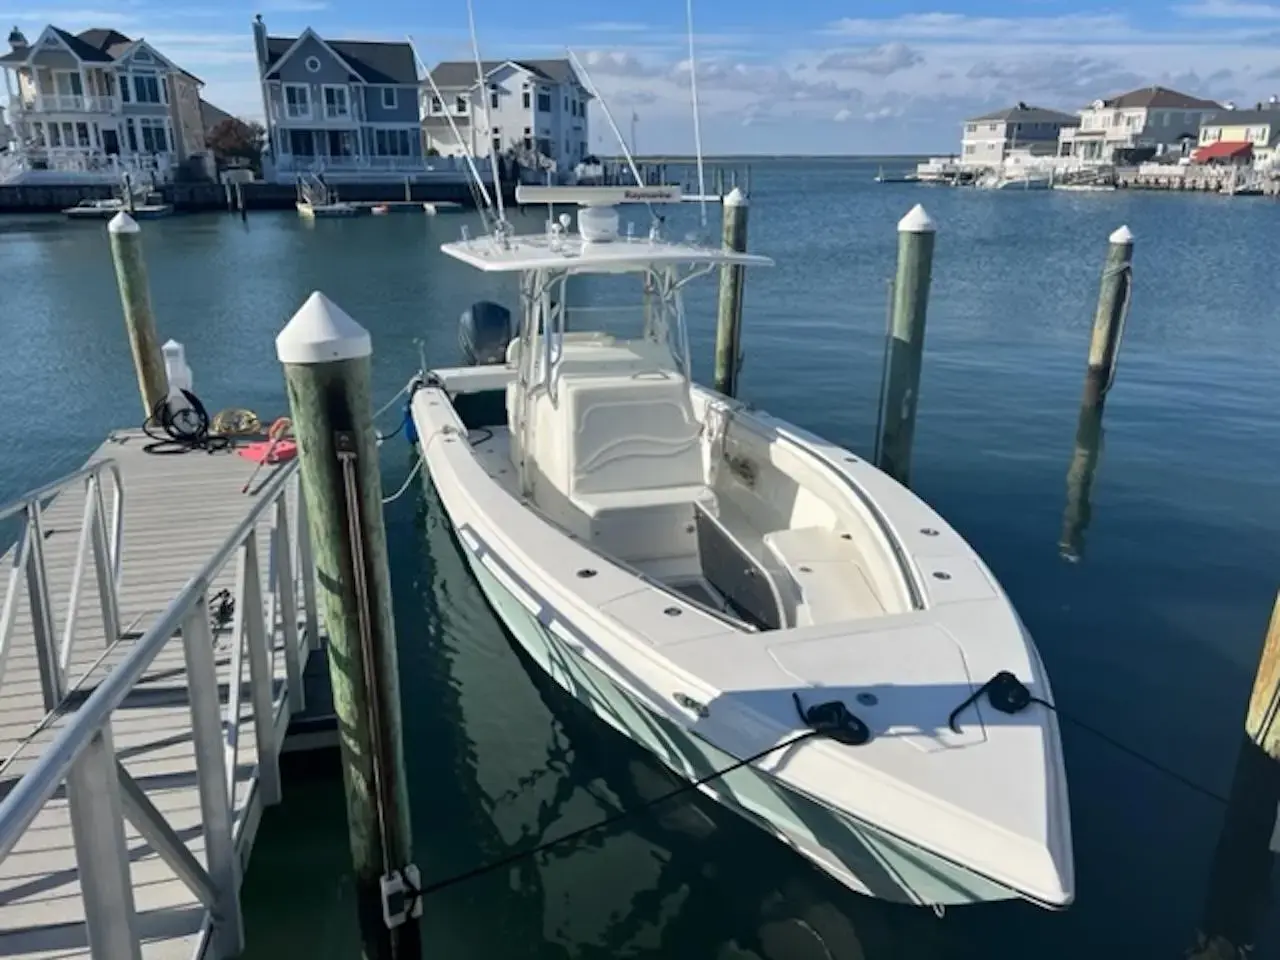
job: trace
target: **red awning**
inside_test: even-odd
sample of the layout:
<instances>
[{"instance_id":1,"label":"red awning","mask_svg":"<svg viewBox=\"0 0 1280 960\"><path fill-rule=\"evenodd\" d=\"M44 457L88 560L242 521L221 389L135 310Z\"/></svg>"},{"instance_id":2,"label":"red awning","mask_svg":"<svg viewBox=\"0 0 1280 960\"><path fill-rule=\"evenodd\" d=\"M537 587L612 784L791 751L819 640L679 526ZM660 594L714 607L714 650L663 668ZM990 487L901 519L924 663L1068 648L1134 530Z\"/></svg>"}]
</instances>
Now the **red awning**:
<instances>
[{"instance_id":1,"label":"red awning","mask_svg":"<svg viewBox=\"0 0 1280 960\"><path fill-rule=\"evenodd\" d=\"M1223 141L1197 148L1192 154L1192 160L1196 163L1203 163L1215 160L1226 160L1246 158L1252 156L1253 144L1246 142L1227 142Z\"/></svg>"}]
</instances>

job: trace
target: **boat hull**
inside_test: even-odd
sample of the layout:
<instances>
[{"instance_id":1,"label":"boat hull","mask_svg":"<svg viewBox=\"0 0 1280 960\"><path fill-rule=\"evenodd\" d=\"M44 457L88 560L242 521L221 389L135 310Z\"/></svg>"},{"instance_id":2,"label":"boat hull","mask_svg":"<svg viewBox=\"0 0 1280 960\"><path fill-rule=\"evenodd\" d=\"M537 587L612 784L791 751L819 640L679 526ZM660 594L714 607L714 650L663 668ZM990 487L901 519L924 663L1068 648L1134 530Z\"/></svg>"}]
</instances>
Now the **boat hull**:
<instances>
[{"instance_id":1,"label":"boat hull","mask_svg":"<svg viewBox=\"0 0 1280 960\"><path fill-rule=\"evenodd\" d=\"M462 553L489 603L516 642L539 668L602 720L650 752L677 775L691 782L713 777L697 788L808 858L827 873L858 893L886 900L917 905L957 905L1015 898L1016 893L805 796L754 766L741 767L719 778L711 775L736 763L739 759L719 749L652 708L574 650L572 646L545 625L503 582L521 584L520 577L475 534L470 524L450 516ZM517 588L528 597L533 594L522 585Z\"/></svg>"}]
</instances>

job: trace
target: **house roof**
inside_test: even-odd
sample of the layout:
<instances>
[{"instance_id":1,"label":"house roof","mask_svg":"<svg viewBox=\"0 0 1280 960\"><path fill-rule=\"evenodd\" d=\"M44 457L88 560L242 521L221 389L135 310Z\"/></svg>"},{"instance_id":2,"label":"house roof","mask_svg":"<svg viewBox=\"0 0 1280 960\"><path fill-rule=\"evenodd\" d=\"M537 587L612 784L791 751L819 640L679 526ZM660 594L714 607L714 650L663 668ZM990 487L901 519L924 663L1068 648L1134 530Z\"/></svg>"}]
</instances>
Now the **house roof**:
<instances>
[{"instance_id":1,"label":"house roof","mask_svg":"<svg viewBox=\"0 0 1280 960\"><path fill-rule=\"evenodd\" d=\"M207 132L226 120L235 119L232 115L201 98L199 102L199 106L203 129Z\"/></svg>"},{"instance_id":2,"label":"house roof","mask_svg":"<svg viewBox=\"0 0 1280 960\"><path fill-rule=\"evenodd\" d=\"M1027 122L1052 123L1063 125L1080 125L1080 118L1076 115L1050 109L1019 103L1012 107L971 118L967 122L1001 121L1023 123Z\"/></svg>"},{"instance_id":3,"label":"house roof","mask_svg":"<svg viewBox=\"0 0 1280 960\"><path fill-rule=\"evenodd\" d=\"M1100 102L1107 108L1149 108L1200 109L1212 108L1221 109L1221 103L1185 94L1171 89L1154 85L1125 93Z\"/></svg>"},{"instance_id":4,"label":"house roof","mask_svg":"<svg viewBox=\"0 0 1280 960\"><path fill-rule=\"evenodd\" d=\"M1214 114L1202 120L1201 126L1269 125L1275 128L1280 127L1280 106L1270 109L1240 110L1225 110Z\"/></svg>"},{"instance_id":5,"label":"house roof","mask_svg":"<svg viewBox=\"0 0 1280 960\"><path fill-rule=\"evenodd\" d=\"M110 62L114 59L112 55L75 35L56 27L50 26L51 31L58 35L81 60L87 62Z\"/></svg>"},{"instance_id":6,"label":"house roof","mask_svg":"<svg viewBox=\"0 0 1280 960\"><path fill-rule=\"evenodd\" d=\"M580 83L576 72L568 59L552 60L504 60L482 61L482 69L486 76L508 63L521 67L541 78L553 83ZM468 89L477 84L475 63L470 61L446 61L438 64L431 71L432 78L441 89Z\"/></svg>"},{"instance_id":7,"label":"house roof","mask_svg":"<svg viewBox=\"0 0 1280 960\"><path fill-rule=\"evenodd\" d=\"M80 32L77 36L80 40L100 51L110 53L113 47L121 49L133 42L130 38L112 29L94 28Z\"/></svg>"},{"instance_id":8,"label":"house roof","mask_svg":"<svg viewBox=\"0 0 1280 960\"><path fill-rule=\"evenodd\" d=\"M1193 162L1201 163L1215 159L1230 159L1246 157L1251 155L1253 151L1253 145L1248 142L1234 142L1222 141L1201 147L1193 151L1192 158Z\"/></svg>"},{"instance_id":9,"label":"house roof","mask_svg":"<svg viewBox=\"0 0 1280 960\"><path fill-rule=\"evenodd\" d=\"M113 62L143 41L136 41L114 29L102 28L92 28L75 35L51 25L48 30L55 34L83 61L91 63L108 63ZM0 63L25 63L35 47L22 51L13 51L0 58ZM171 63L160 55L163 60L198 83L203 83L197 77Z\"/></svg>"},{"instance_id":10,"label":"house roof","mask_svg":"<svg viewBox=\"0 0 1280 960\"><path fill-rule=\"evenodd\" d=\"M408 43L331 40L319 39L350 66L365 82L375 84L417 84L418 78L416 62L412 48ZM272 73L281 59L297 42L298 37L267 37L267 60L264 66L268 75Z\"/></svg>"}]
</instances>

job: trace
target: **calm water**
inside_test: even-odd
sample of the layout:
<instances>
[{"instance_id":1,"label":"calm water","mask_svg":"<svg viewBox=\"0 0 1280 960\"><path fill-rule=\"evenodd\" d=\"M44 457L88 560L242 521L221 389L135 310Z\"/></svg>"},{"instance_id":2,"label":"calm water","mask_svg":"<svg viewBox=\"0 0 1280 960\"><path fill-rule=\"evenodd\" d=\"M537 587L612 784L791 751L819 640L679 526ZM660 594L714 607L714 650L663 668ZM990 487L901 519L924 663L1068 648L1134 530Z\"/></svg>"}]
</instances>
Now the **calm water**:
<instances>
[{"instance_id":1,"label":"calm water","mask_svg":"<svg viewBox=\"0 0 1280 960\"><path fill-rule=\"evenodd\" d=\"M982 552L1037 638L1061 706L1218 795L1229 791L1249 682L1280 570L1280 387L1279 204L1262 200L1147 194L994 193L871 184L875 163L782 161L756 164L750 245L779 263L748 278L744 396L864 454L872 441L895 220L921 200L940 224L915 459L915 487ZM1013 903L933 913L879 904L851 893L699 796L540 859L445 890L428 901L425 936L432 957L463 958L1046 958L1183 956L1202 925L1224 808L1068 723L1064 729L1076 846L1079 902L1060 915ZM536 676L516 654L464 571L437 504L416 488L388 511L417 859L429 879L442 878L665 792L672 782L657 764ZM265 419L285 411L272 337L311 289L322 289L373 331L381 393L390 396L414 371L420 337L432 363L456 360L455 318L473 299L511 297L512 288L445 261L436 248L470 218L401 216L306 225L290 214L256 214L247 228L228 216L188 217L144 225L160 332L184 342L207 406L251 406ZM140 417L102 225L0 219L0 319L1 499L78 465L109 430ZM293 782L283 806L268 813L247 880L250 956L350 957L356 952L339 788L324 772ZM1110 397L1082 562L1068 565L1058 554L1093 297L1107 234L1124 222L1137 233L1136 291L1116 387ZM700 377L710 370L712 285L692 305ZM1241 922L1255 929L1262 958L1280 952L1279 912L1262 905ZM399 485L413 459L397 442L384 450L384 484ZM1259 890L1221 888L1219 901L1245 905ZM697 208L684 206L679 230L696 227Z\"/></svg>"}]
</instances>

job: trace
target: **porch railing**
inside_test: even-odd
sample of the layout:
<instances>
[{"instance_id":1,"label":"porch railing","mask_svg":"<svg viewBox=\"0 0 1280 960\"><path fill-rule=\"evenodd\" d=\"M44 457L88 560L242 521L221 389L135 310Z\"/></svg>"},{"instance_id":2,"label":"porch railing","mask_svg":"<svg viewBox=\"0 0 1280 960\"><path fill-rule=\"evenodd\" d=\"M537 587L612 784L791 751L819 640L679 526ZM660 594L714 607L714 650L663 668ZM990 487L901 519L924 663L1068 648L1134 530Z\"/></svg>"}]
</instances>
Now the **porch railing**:
<instances>
[{"instance_id":1,"label":"porch railing","mask_svg":"<svg viewBox=\"0 0 1280 960\"><path fill-rule=\"evenodd\" d=\"M257 790L264 806L280 800L278 753L280 720L303 707L302 668L309 650L319 648L314 569L296 459L271 479L239 525L77 709L63 694L63 656L83 631L75 610L74 591L84 572L78 559L69 614L60 649L54 642L42 549L41 508L53 496L85 483L87 490L79 558L93 557L103 596L100 622L94 628L111 646L119 642L118 604L123 492L117 467L108 461L81 470L0 509L0 517L26 515L27 524L3 610L9 618L17 581L24 576L31 591L37 653L51 717L71 715L53 741L0 802L0 860L8 857L61 785L65 789L92 957L138 957L140 944L123 819L129 821L210 913L213 956L236 956L243 948L237 839L246 819L235 816L235 786L244 662L249 660L249 697L257 748ZM183 648L198 793L205 845L205 865L199 861L139 785L115 758L110 720L162 650L180 636ZM224 719L209 612L211 585L235 559L231 665ZM259 525L271 519L265 598L259 566ZM279 637L287 681L278 700L273 690L275 638ZM112 511L103 507L103 476L113 479ZM287 497L295 489L296 516L290 521Z\"/></svg>"},{"instance_id":2,"label":"porch railing","mask_svg":"<svg viewBox=\"0 0 1280 960\"><path fill-rule=\"evenodd\" d=\"M16 113L115 113L119 105L117 98L110 96L78 95L55 95L43 94L15 100Z\"/></svg>"}]
</instances>

